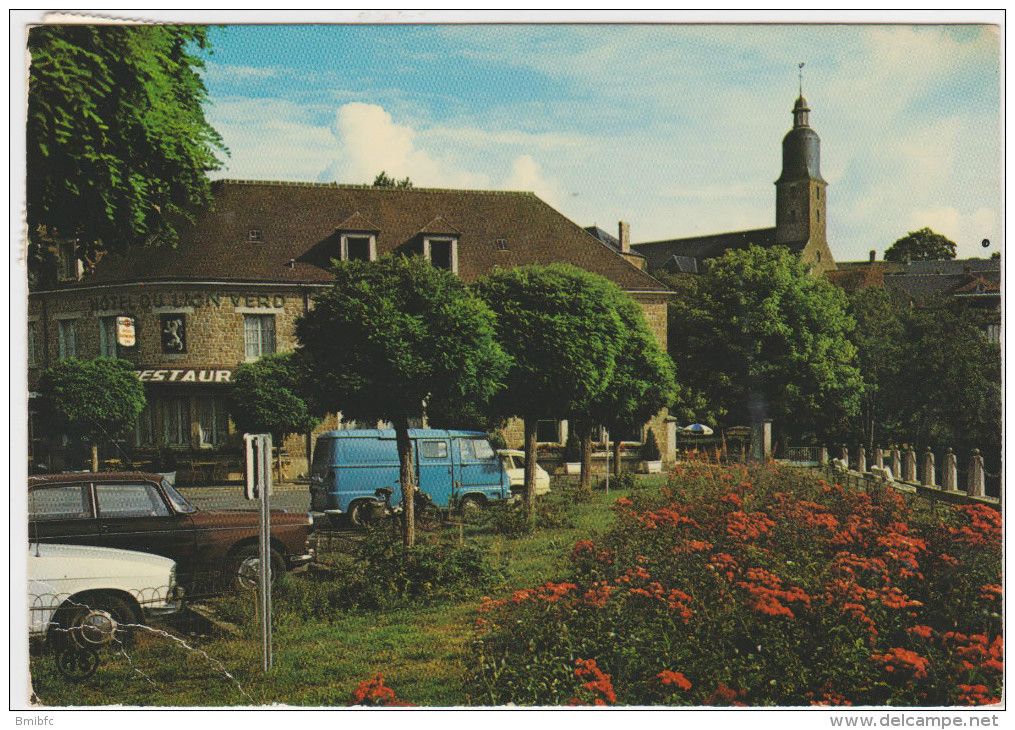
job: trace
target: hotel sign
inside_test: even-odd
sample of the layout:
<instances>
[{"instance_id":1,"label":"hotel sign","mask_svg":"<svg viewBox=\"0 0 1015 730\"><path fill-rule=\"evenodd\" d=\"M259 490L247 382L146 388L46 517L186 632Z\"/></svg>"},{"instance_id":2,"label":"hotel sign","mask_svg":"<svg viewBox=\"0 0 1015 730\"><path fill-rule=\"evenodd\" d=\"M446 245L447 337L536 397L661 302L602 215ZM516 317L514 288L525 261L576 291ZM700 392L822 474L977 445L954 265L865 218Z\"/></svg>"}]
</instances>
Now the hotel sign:
<instances>
[{"instance_id":1,"label":"hotel sign","mask_svg":"<svg viewBox=\"0 0 1015 730\"><path fill-rule=\"evenodd\" d=\"M117 343L123 347L133 347L136 343L136 335L134 319L130 317L120 316L115 319Z\"/></svg>"},{"instance_id":2,"label":"hotel sign","mask_svg":"<svg viewBox=\"0 0 1015 730\"><path fill-rule=\"evenodd\" d=\"M111 295L88 298L89 313L117 310L131 312L155 308L214 308L239 307L269 309L280 309L286 307L286 295L279 293L239 293L171 291L139 294Z\"/></svg>"},{"instance_id":3,"label":"hotel sign","mask_svg":"<svg viewBox=\"0 0 1015 730\"><path fill-rule=\"evenodd\" d=\"M148 383L177 383L231 384L233 370L224 368L216 369L184 368L154 368L134 371L141 382Z\"/></svg>"}]
</instances>

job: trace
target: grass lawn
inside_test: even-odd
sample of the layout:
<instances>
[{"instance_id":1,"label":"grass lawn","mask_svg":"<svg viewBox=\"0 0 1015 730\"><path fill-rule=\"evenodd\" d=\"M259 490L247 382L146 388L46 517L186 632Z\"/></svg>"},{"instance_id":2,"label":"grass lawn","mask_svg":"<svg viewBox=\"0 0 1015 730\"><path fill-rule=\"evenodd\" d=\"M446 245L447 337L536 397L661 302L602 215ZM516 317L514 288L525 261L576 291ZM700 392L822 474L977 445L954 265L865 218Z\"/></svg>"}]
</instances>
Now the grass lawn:
<instances>
[{"instance_id":1,"label":"grass lawn","mask_svg":"<svg viewBox=\"0 0 1015 730\"><path fill-rule=\"evenodd\" d=\"M130 706L223 706L279 703L300 706L346 706L355 687L376 674L382 674L401 700L422 706L484 705L488 702L466 681L475 608L483 595L502 596L514 590L558 578L574 542L608 530L614 518L609 506L626 492L611 489L609 495L597 491L591 502L570 507L568 526L541 529L516 539L480 527L465 526L464 539L479 546L499 574L493 585L465 589L453 600L439 604L417 603L391 609L336 611L328 620L295 618L291 612L284 617L285 601L275 600L274 667L268 676L262 673L259 625L251 603L226 602L231 620L241 626L243 637L212 635L182 640L154 633L142 636L127 652L104 651L97 674L78 683L67 682L56 670L51 654L31 656L32 687L39 703L51 706L87 706L116 704ZM643 487L664 484L665 476L640 476ZM290 577L294 581L321 580L310 575ZM318 587L299 583L308 593ZM446 528L456 536L458 527Z\"/></svg>"}]
</instances>

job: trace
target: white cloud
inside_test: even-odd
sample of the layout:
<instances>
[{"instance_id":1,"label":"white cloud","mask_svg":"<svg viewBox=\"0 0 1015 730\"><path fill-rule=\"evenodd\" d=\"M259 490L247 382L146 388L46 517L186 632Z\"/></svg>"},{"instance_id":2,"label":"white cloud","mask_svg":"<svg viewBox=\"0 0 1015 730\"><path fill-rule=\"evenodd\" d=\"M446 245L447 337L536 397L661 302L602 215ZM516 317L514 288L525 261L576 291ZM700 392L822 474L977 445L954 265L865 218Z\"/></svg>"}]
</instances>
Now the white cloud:
<instances>
[{"instance_id":1,"label":"white cloud","mask_svg":"<svg viewBox=\"0 0 1015 730\"><path fill-rule=\"evenodd\" d=\"M342 105L337 112L332 130L337 141L336 150L337 154L328 171L340 182L362 181L371 182L382 170L394 178L409 177L418 187L484 188L489 186L489 178L485 173L470 172L445 159L417 147L415 141L416 133L410 126L395 123L390 114L380 106L358 102Z\"/></svg>"},{"instance_id":2,"label":"white cloud","mask_svg":"<svg viewBox=\"0 0 1015 730\"><path fill-rule=\"evenodd\" d=\"M951 206L938 206L933 208L913 209L906 219L906 232L928 227L957 243L957 254L958 258L980 257L1001 249L1001 241L994 238L997 227L997 217L995 212L984 207L965 213ZM980 244L984 238L991 240L990 248L984 249ZM899 237L905 234L900 232Z\"/></svg>"},{"instance_id":3,"label":"white cloud","mask_svg":"<svg viewBox=\"0 0 1015 730\"><path fill-rule=\"evenodd\" d=\"M217 175L243 179L282 180L314 180L327 161L326 152L334 147L334 136L328 128L314 123L305 107L283 99L234 97L219 100L207 110L208 121L219 131L230 153L223 170Z\"/></svg>"},{"instance_id":4,"label":"white cloud","mask_svg":"<svg viewBox=\"0 0 1015 730\"><path fill-rule=\"evenodd\" d=\"M423 186L531 189L578 223L631 221L634 240L643 241L774 225L774 182L780 171L780 139L790 129L797 60L806 60L804 91L812 109L811 122L822 138L822 172L829 184L829 241L838 260L864 259L869 248L883 250L906 231L929 224L960 243L960 255L983 255L978 242L986 236L999 246L1000 115L990 107L998 93L989 90L999 46L996 34L946 26L628 26L439 27L465 74L487 66L522 68L521 79L535 79L531 94L484 93L482 75L476 76L476 92L441 98L423 77L393 74L346 80L324 67L313 72L317 97L287 88L279 94L318 99L318 107L250 104L216 112L214 123L234 152L229 175L367 183L381 170ZM255 81L258 74L238 67L211 70Z\"/></svg>"},{"instance_id":5,"label":"white cloud","mask_svg":"<svg viewBox=\"0 0 1015 730\"><path fill-rule=\"evenodd\" d=\"M560 207L564 195L558 181L546 176L540 165L531 155L526 154L518 157L513 161L510 173L504 182L502 187L511 190L521 190L533 192L544 201L555 207Z\"/></svg>"}]
</instances>

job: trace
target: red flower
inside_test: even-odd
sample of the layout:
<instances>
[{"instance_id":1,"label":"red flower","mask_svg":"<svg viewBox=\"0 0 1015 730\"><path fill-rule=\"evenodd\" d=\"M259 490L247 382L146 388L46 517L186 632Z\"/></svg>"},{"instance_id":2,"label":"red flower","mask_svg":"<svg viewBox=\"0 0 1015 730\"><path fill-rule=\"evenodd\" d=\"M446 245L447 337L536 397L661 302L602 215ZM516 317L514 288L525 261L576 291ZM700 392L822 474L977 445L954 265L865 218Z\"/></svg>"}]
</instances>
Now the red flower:
<instances>
[{"instance_id":1,"label":"red flower","mask_svg":"<svg viewBox=\"0 0 1015 730\"><path fill-rule=\"evenodd\" d=\"M911 635L926 639L930 639L932 635L932 631L931 627L924 625L916 625L907 629L907 633Z\"/></svg>"},{"instance_id":2,"label":"red flower","mask_svg":"<svg viewBox=\"0 0 1015 730\"><path fill-rule=\"evenodd\" d=\"M853 704L842 695L834 691L833 686L831 682L826 682L818 692L807 692L804 696L811 697L811 706L850 706Z\"/></svg>"},{"instance_id":3,"label":"red flower","mask_svg":"<svg viewBox=\"0 0 1015 730\"><path fill-rule=\"evenodd\" d=\"M409 707L414 706L397 699L395 691L384 685L384 678L382 674L378 674L371 678L361 683L354 691L352 695L352 705L359 705L385 707Z\"/></svg>"},{"instance_id":4,"label":"red flower","mask_svg":"<svg viewBox=\"0 0 1015 730\"><path fill-rule=\"evenodd\" d=\"M568 701L568 705L591 704L597 706L616 703L616 696L609 675L598 669L595 659L577 659L575 663L576 667L574 671L576 677L589 680L583 683L582 687L601 696L594 697L592 703L583 703L576 697Z\"/></svg>"},{"instance_id":5,"label":"red flower","mask_svg":"<svg viewBox=\"0 0 1015 730\"><path fill-rule=\"evenodd\" d=\"M887 672L907 675L914 679L922 679L927 677L927 670L929 666L929 661L912 651L897 647L883 655L873 654L870 659L883 662Z\"/></svg>"},{"instance_id":6,"label":"red flower","mask_svg":"<svg viewBox=\"0 0 1015 730\"><path fill-rule=\"evenodd\" d=\"M958 698L958 703L972 706L981 705L995 704L1000 702L1000 698L988 696L989 689L983 684L971 685L960 684L959 687L962 691Z\"/></svg>"},{"instance_id":7,"label":"red flower","mask_svg":"<svg viewBox=\"0 0 1015 730\"><path fill-rule=\"evenodd\" d=\"M743 698L746 694L743 690L735 691L723 683L719 683L715 691L705 699L704 704L708 706L747 706L741 701L737 698Z\"/></svg>"},{"instance_id":8,"label":"red flower","mask_svg":"<svg viewBox=\"0 0 1015 730\"><path fill-rule=\"evenodd\" d=\"M686 690L690 690L692 686L691 682L681 673L668 670L664 670L655 676L663 686L673 686L679 689Z\"/></svg>"},{"instance_id":9,"label":"red flower","mask_svg":"<svg viewBox=\"0 0 1015 730\"><path fill-rule=\"evenodd\" d=\"M1000 602L1002 597L1002 586L995 584L986 584L981 589L979 597L982 599Z\"/></svg>"},{"instance_id":10,"label":"red flower","mask_svg":"<svg viewBox=\"0 0 1015 730\"><path fill-rule=\"evenodd\" d=\"M738 581L736 585L746 591L748 595L747 606L757 613L770 616L784 616L788 618L795 618L794 613L784 604L789 603L801 603L806 606L810 606L810 598L800 587L783 588L781 580L773 574L763 569L757 568L751 568L746 571L746 581Z\"/></svg>"}]
</instances>

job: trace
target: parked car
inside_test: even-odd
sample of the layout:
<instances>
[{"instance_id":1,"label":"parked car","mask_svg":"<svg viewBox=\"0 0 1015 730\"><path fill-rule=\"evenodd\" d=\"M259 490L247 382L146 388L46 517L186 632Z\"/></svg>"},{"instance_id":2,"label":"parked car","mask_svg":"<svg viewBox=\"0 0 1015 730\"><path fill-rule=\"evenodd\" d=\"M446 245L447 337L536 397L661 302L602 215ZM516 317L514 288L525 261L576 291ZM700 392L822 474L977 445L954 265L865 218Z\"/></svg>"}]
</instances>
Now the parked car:
<instances>
[{"instance_id":1,"label":"parked car","mask_svg":"<svg viewBox=\"0 0 1015 730\"><path fill-rule=\"evenodd\" d=\"M502 449L497 452L501 459L505 470L510 479L511 490L514 495L523 495L524 488L525 452L520 450ZM535 478L535 495L542 495L550 492L550 476L537 462Z\"/></svg>"},{"instance_id":2,"label":"parked car","mask_svg":"<svg viewBox=\"0 0 1015 730\"><path fill-rule=\"evenodd\" d=\"M57 643L70 643L82 648L128 641L130 625L146 622L153 618L171 613L179 609L182 593L176 583L176 566L173 560L145 553L107 548L72 545L42 544L35 542L28 545L29 635L35 637L44 637Z\"/></svg>"},{"instance_id":3,"label":"parked car","mask_svg":"<svg viewBox=\"0 0 1015 730\"><path fill-rule=\"evenodd\" d=\"M388 489L393 496L391 507L399 508L401 500L399 460L394 429L356 429L331 431L320 435L316 441L310 477L311 509L337 518L345 513L354 524L364 524L383 502L379 494ZM413 445L417 482L421 490L439 510L458 508L464 512L483 507L488 503L506 500L510 493L510 481L485 433L474 431L419 429L410 429L409 434Z\"/></svg>"},{"instance_id":4,"label":"parked car","mask_svg":"<svg viewBox=\"0 0 1015 730\"><path fill-rule=\"evenodd\" d=\"M76 473L29 478L29 539L45 543L87 545L141 551L174 559L178 566L180 582L189 590L199 587L228 587L254 587L259 567L259 513L253 509L198 510L160 475L147 473ZM308 539L312 522L309 514L271 510L272 571L279 573L305 565L313 558Z\"/></svg>"}]
</instances>

